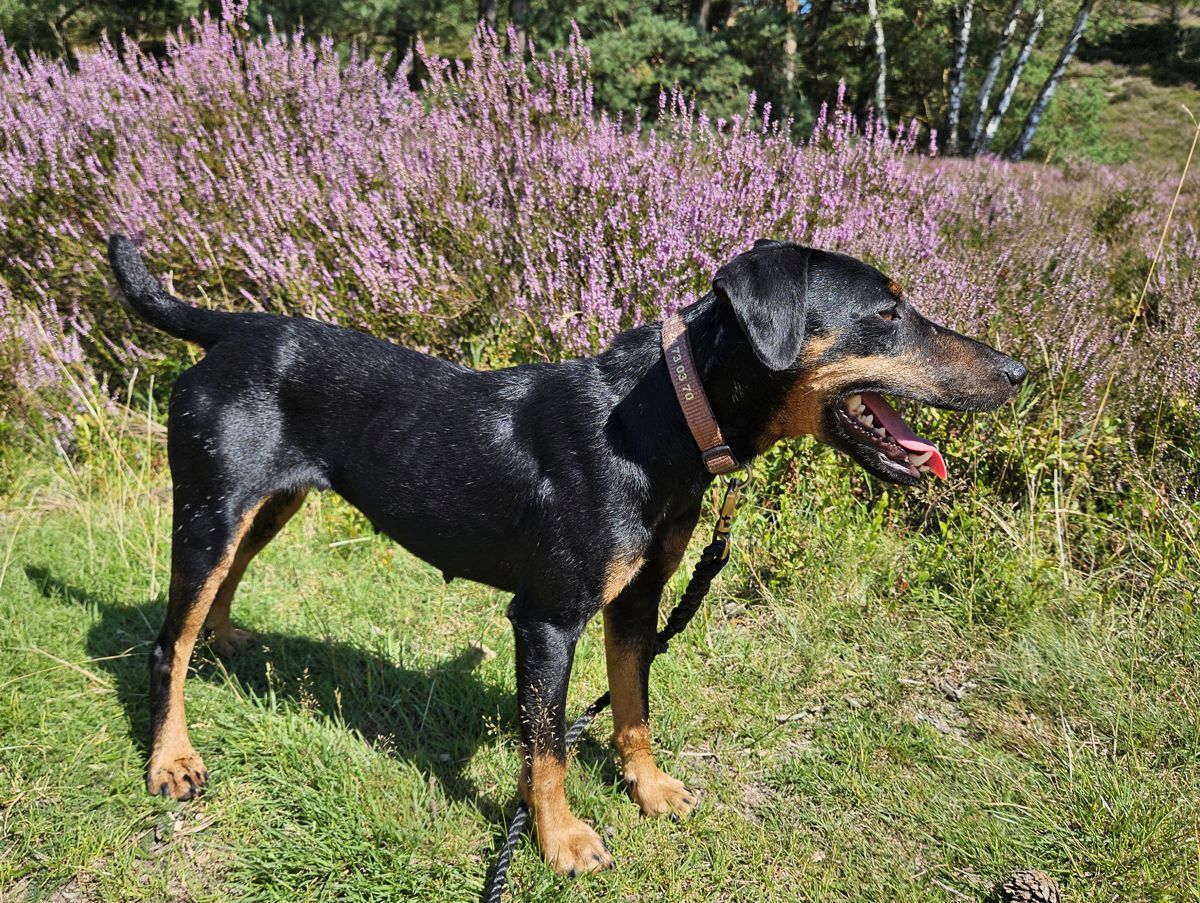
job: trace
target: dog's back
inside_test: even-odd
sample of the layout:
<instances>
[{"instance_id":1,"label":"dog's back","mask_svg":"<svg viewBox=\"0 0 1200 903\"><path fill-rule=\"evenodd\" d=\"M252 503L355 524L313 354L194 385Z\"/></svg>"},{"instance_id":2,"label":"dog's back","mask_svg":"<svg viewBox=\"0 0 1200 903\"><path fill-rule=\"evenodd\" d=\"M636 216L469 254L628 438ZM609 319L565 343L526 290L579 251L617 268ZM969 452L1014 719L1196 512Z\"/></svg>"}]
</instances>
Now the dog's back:
<instances>
[{"instance_id":1,"label":"dog's back","mask_svg":"<svg viewBox=\"0 0 1200 903\"><path fill-rule=\"evenodd\" d=\"M602 496L622 490L620 475L605 473L613 462L606 430L614 400L601 381L594 359L479 372L358 332L303 318L260 313L231 313L195 308L165 292L128 241L116 235L110 242L110 259L131 308L144 319L172 335L203 345L207 355L176 379L167 420L169 456L185 534L198 506L220 502L231 525L257 500L301 495L310 489L333 489L366 515L376 527L451 577L465 577L515 592L524 565L518 548L547 550L562 544L558 536L530 537L547 529L546 513L565 495L586 500L592 510L605 512ZM594 476L584 486L580 474Z\"/></svg>"}]
</instances>

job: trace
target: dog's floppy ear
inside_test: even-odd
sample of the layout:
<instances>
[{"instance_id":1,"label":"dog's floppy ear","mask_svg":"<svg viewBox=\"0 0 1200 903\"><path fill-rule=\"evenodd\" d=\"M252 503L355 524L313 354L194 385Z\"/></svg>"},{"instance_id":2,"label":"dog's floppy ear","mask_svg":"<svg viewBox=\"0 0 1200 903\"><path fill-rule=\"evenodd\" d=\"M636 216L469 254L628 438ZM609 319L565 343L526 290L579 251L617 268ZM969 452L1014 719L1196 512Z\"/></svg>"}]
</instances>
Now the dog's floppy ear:
<instances>
[{"instance_id":1,"label":"dog's floppy ear","mask_svg":"<svg viewBox=\"0 0 1200 903\"><path fill-rule=\"evenodd\" d=\"M765 366L774 371L788 370L798 362L805 333L805 311L810 251L806 248L760 239L751 250L740 255L717 271L713 281L713 289L718 299L730 305L755 354Z\"/></svg>"}]
</instances>

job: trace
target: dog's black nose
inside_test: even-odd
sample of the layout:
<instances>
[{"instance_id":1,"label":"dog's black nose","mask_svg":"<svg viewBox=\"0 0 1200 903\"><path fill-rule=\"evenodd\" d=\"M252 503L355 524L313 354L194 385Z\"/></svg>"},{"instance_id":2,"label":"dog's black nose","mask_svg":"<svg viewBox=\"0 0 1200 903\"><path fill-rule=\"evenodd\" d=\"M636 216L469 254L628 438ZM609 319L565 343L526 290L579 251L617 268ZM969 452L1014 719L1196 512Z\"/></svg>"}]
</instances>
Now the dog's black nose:
<instances>
[{"instance_id":1,"label":"dog's black nose","mask_svg":"<svg viewBox=\"0 0 1200 903\"><path fill-rule=\"evenodd\" d=\"M1027 370L1022 364L1016 361L1012 361L1003 368L1005 375L1010 383L1014 387L1019 386L1023 381L1027 375Z\"/></svg>"}]
</instances>

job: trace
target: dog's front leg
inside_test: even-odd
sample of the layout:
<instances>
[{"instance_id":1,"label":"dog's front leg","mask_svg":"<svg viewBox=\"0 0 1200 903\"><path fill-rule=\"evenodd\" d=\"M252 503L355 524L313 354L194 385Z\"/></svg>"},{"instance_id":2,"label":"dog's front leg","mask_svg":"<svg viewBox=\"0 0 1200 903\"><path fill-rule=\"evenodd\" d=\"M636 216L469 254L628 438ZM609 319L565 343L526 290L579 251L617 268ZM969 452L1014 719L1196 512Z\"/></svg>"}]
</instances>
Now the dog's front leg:
<instances>
[{"instance_id":1,"label":"dog's front leg","mask_svg":"<svg viewBox=\"0 0 1200 903\"><path fill-rule=\"evenodd\" d=\"M652 562L638 578L604 609L606 661L614 724L613 742L621 758L623 773L630 796L648 816L689 814L695 804L695 796L681 781L666 774L657 766L652 749L649 725L648 678L655 647L658 607L665 578Z\"/></svg>"},{"instance_id":2,"label":"dog's front leg","mask_svg":"<svg viewBox=\"0 0 1200 903\"><path fill-rule=\"evenodd\" d=\"M512 616L516 642L518 700L524 762L519 786L522 796L533 812L539 845L545 859L558 873L574 875L611 867L613 860L599 835L570 811L564 792L566 758L564 713L568 683L575 647L582 625L568 627L539 620L524 619L515 611Z\"/></svg>"}]
</instances>

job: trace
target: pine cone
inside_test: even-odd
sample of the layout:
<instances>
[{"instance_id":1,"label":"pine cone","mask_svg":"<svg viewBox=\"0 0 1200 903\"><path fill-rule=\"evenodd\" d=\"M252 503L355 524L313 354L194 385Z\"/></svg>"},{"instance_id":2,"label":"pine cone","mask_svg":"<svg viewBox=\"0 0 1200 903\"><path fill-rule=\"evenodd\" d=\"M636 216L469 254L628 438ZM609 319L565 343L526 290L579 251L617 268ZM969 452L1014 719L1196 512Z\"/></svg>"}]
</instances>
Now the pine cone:
<instances>
[{"instance_id":1,"label":"pine cone","mask_svg":"<svg viewBox=\"0 0 1200 903\"><path fill-rule=\"evenodd\" d=\"M997 903L1061 903L1061 893L1056 881L1052 877L1037 869L1026 869L1012 874L994 888L991 899Z\"/></svg>"}]
</instances>

